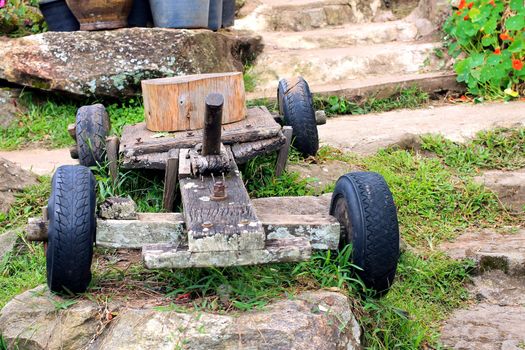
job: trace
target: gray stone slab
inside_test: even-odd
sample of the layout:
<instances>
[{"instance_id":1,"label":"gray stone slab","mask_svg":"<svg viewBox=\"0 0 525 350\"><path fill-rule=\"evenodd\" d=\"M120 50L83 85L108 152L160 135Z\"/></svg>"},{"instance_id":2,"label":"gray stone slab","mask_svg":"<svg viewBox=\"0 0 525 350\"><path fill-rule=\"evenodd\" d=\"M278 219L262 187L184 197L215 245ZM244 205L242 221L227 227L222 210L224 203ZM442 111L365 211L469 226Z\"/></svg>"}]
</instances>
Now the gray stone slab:
<instances>
[{"instance_id":1,"label":"gray stone slab","mask_svg":"<svg viewBox=\"0 0 525 350\"><path fill-rule=\"evenodd\" d=\"M148 269L208 267L220 267L254 265L281 262L295 262L308 260L311 256L311 246L306 238L293 238L289 239L285 239L267 240L265 249L257 250L234 251L190 252L187 247L180 246L175 244L167 244L145 245L142 252L145 265Z\"/></svg>"},{"instance_id":2,"label":"gray stone slab","mask_svg":"<svg viewBox=\"0 0 525 350\"><path fill-rule=\"evenodd\" d=\"M6 232L2 234L0 234L0 262L11 253L16 245L17 242L19 237L17 231L12 230Z\"/></svg>"},{"instance_id":3,"label":"gray stone slab","mask_svg":"<svg viewBox=\"0 0 525 350\"><path fill-rule=\"evenodd\" d=\"M138 213L138 220L97 220L97 245L104 247L119 248L140 249L143 245L163 242L166 243L175 243L183 241L185 237L184 230L184 221L182 215L178 213L165 213L161 214L145 213Z\"/></svg>"}]
</instances>

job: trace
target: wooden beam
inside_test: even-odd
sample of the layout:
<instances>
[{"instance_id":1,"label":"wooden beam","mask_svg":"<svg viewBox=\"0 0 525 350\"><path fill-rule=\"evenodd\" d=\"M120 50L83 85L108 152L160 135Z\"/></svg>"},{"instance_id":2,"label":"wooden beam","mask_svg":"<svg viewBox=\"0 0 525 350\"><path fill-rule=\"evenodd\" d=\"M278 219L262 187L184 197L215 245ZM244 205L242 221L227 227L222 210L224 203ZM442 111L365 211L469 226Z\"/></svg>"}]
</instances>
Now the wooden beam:
<instances>
[{"instance_id":1,"label":"wooden beam","mask_svg":"<svg viewBox=\"0 0 525 350\"><path fill-rule=\"evenodd\" d=\"M243 76L239 71L233 73L220 73L191 75L149 80L142 80L142 89L147 129L154 131L180 131L202 129L204 125L205 106L204 102L207 95L211 93L220 93L225 97L224 117L223 122L226 124L246 119L245 94Z\"/></svg>"},{"instance_id":2,"label":"wooden beam","mask_svg":"<svg viewBox=\"0 0 525 350\"><path fill-rule=\"evenodd\" d=\"M112 179L114 185L116 185L118 177L119 169L119 149L120 141L117 136L111 136L106 139L106 147L107 157L109 165L109 172Z\"/></svg>"},{"instance_id":3,"label":"wooden beam","mask_svg":"<svg viewBox=\"0 0 525 350\"><path fill-rule=\"evenodd\" d=\"M253 158L257 156L264 155L278 150L286 143L286 139L282 133L279 133L278 136L269 139L250 142L236 144L231 147L235 160L237 164L244 164Z\"/></svg>"},{"instance_id":4,"label":"wooden beam","mask_svg":"<svg viewBox=\"0 0 525 350\"><path fill-rule=\"evenodd\" d=\"M291 143L292 139L293 129L291 126L284 126L282 131L286 139L285 143L282 147L279 152L277 161L276 166L276 176L281 176L285 170L288 159L290 148Z\"/></svg>"},{"instance_id":5,"label":"wooden beam","mask_svg":"<svg viewBox=\"0 0 525 350\"><path fill-rule=\"evenodd\" d=\"M137 123L139 124L125 126L121 138L121 152L127 158L148 154L168 152L171 149L180 148L192 148L203 141L203 129L191 131L182 131L170 133L160 133L149 131L146 127L146 123ZM229 145L238 143L249 142L271 138L277 136L281 130L281 126L275 122L268 110L264 107L256 107L248 110L248 114L247 118L239 122L223 125L222 129L222 143ZM223 115L226 115L226 110L223 110Z\"/></svg>"},{"instance_id":6,"label":"wooden beam","mask_svg":"<svg viewBox=\"0 0 525 350\"><path fill-rule=\"evenodd\" d=\"M163 205L164 209L168 212L172 212L174 208L174 204L176 196L176 188L178 176L179 160L179 149L175 149L168 152L168 156L166 166L164 186L163 199Z\"/></svg>"}]
</instances>

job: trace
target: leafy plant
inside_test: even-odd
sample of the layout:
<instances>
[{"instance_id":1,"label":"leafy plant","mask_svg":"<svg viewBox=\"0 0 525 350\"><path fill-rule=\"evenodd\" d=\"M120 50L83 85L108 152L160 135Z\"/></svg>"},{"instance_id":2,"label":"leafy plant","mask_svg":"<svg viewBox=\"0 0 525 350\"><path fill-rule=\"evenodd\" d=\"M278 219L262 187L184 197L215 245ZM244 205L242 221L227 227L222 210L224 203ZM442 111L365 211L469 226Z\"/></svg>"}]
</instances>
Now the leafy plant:
<instances>
[{"instance_id":1,"label":"leafy plant","mask_svg":"<svg viewBox=\"0 0 525 350\"><path fill-rule=\"evenodd\" d=\"M43 19L40 13L36 7L38 6L38 0L0 0L0 35L4 34L8 34L12 36L20 36L42 32L45 28Z\"/></svg>"},{"instance_id":2,"label":"leafy plant","mask_svg":"<svg viewBox=\"0 0 525 350\"><path fill-rule=\"evenodd\" d=\"M525 57L525 7L522 0L475 0L469 1L461 0L457 10L449 17L445 24L444 29L452 41L449 46L449 53L457 59L454 68L458 75L458 81L467 83L468 91L473 95L490 99L499 98L510 99L525 95L525 71L523 64Z\"/></svg>"}]
</instances>

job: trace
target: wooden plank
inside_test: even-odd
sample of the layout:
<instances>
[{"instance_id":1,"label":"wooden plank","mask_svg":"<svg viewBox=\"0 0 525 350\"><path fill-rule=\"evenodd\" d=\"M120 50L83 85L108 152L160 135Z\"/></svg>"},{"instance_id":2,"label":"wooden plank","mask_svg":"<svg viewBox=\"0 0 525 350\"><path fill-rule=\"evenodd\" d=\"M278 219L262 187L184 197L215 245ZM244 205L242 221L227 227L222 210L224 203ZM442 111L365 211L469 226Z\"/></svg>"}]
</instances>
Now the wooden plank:
<instances>
[{"instance_id":1,"label":"wooden plank","mask_svg":"<svg viewBox=\"0 0 525 350\"><path fill-rule=\"evenodd\" d=\"M129 157L123 157L122 166L125 169L146 169L163 170L166 168L166 164L168 157L168 152L164 152L162 153L155 153L135 156Z\"/></svg>"},{"instance_id":2,"label":"wooden plank","mask_svg":"<svg viewBox=\"0 0 525 350\"><path fill-rule=\"evenodd\" d=\"M111 177L114 184L116 184L118 176L119 168L119 146L120 142L118 137L114 136L111 136L106 139L107 156L109 164L109 172Z\"/></svg>"},{"instance_id":3,"label":"wooden plank","mask_svg":"<svg viewBox=\"0 0 525 350\"><path fill-rule=\"evenodd\" d=\"M223 123L227 124L245 119L246 115L244 83L242 73L238 72L232 73L219 73L192 75L146 80L141 81L143 95L146 125L149 130L158 131L174 131L202 129L204 125L205 105L205 97L211 93L221 93L225 98Z\"/></svg>"},{"instance_id":4,"label":"wooden plank","mask_svg":"<svg viewBox=\"0 0 525 350\"><path fill-rule=\"evenodd\" d=\"M202 142L203 136L203 130L196 130L188 132L160 133L149 131L146 127L145 123L125 126L122 134L120 151L127 158L146 154L167 152L171 149L178 148L191 148ZM272 117L268 110L264 107L249 108L246 119L235 123L222 125L222 143L231 145L236 143L251 142L259 140L268 139L277 136L281 129L281 127Z\"/></svg>"},{"instance_id":5,"label":"wooden plank","mask_svg":"<svg viewBox=\"0 0 525 350\"><path fill-rule=\"evenodd\" d=\"M192 252L186 247L182 245L170 244L159 244L145 245L142 251L143 261L148 269L175 268L216 267L241 266L283 262L296 262L309 260L311 256L312 249L307 239L303 238L292 238L290 239L276 239L267 241L266 245L263 249L255 250L208 252Z\"/></svg>"},{"instance_id":6,"label":"wooden plank","mask_svg":"<svg viewBox=\"0 0 525 350\"><path fill-rule=\"evenodd\" d=\"M166 211L172 212L174 208L174 204L176 196L176 188L178 176L179 158L179 149L175 149L168 152L168 156L166 166L164 186L163 197L163 206Z\"/></svg>"},{"instance_id":7,"label":"wooden plank","mask_svg":"<svg viewBox=\"0 0 525 350\"><path fill-rule=\"evenodd\" d=\"M280 150L277 161L276 166L276 176L281 176L285 169L288 159L292 137L293 132L293 128L289 126L283 126L283 133L286 139L285 143Z\"/></svg>"},{"instance_id":8,"label":"wooden plank","mask_svg":"<svg viewBox=\"0 0 525 350\"><path fill-rule=\"evenodd\" d=\"M179 170L178 168L179 175L179 179L186 177L191 177L192 175L191 164L190 149L181 149L179 155Z\"/></svg>"},{"instance_id":9,"label":"wooden plank","mask_svg":"<svg viewBox=\"0 0 525 350\"><path fill-rule=\"evenodd\" d=\"M191 176L186 176L188 170L179 170L180 178L179 178L186 225L188 230L188 243L190 252L203 251L223 251L257 249L264 249L265 235L261 223L257 217L230 150L227 149L231 163L231 171L218 179L222 181L226 187L227 197L223 200L213 200L213 191L216 182L214 176L202 176L198 178ZM181 158L181 165L184 163Z\"/></svg>"},{"instance_id":10,"label":"wooden plank","mask_svg":"<svg viewBox=\"0 0 525 350\"><path fill-rule=\"evenodd\" d=\"M279 133L278 136L269 139L243 143L235 144L231 147L235 160L237 164L243 164L247 162L254 157L270 153L278 150L286 143L286 139L282 133Z\"/></svg>"}]
</instances>

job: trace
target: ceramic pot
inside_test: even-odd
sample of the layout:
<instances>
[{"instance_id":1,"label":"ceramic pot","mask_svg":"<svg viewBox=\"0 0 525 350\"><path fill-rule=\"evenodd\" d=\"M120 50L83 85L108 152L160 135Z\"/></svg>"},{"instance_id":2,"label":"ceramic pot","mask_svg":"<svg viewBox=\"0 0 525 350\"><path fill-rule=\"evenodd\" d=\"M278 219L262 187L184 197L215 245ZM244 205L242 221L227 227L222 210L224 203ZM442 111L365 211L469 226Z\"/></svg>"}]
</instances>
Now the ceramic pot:
<instances>
[{"instance_id":1,"label":"ceramic pot","mask_svg":"<svg viewBox=\"0 0 525 350\"><path fill-rule=\"evenodd\" d=\"M128 18L128 27L146 27L154 22L153 21L149 0L134 0L132 8L130 14Z\"/></svg>"},{"instance_id":2,"label":"ceramic pot","mask_svg":"<svg viewBox=\"0 0 525 350\"><path fill-rule=\"evenodd\" d=\"M222 21L222 27L224 28L233 26L235 18L236 6L235 0L223 0Z\"/></svg>"},{"instance_id":3,"label":"ceramic pot","mask_svg":"<svg viewBox=\"0 0 525 350\"><path fill-rule=\"evenodd\" d=\"M133 0L66 0L69 7L80 23L80 30L89 30L112 29L126 27L127 25L127 19L130 13L133 2Z\"/></svg>"},{"instance_id":4,"label":"ceramic pot","mask_svg":"<svg viewBox=\"0 0 525 350\"><path fill-rule=\"evenodd\" d=\"M39 4L40 11L41 11L47 24L49 31L59 31L64 32L71 31L75 31L79 30L80 26L78 21L68 7L65 0L42 0Z\"/></svg>"},{"instance_id":5,"label":"ceramic pot","mask_svg":"<svg viewBox=\"0 0 525 350\"><path fill-rule=\"evenodd\" d=\"M210 0L209 15L208 24L208 28L214 31L216 31L221 28L222 22L222 20L223 0Z\"/></svg>"},{"instance_id":6,"label":"ceramic pot","mask_svg":"<svg viewBox=\"0 0 525 350\"><path fill-rule=\"evenodd\" d=\"M156 27L173 28L208 28L208 23L210 0L150 0L150 4L153 16L154 23Z\"/></svg>"}]
</instances>

